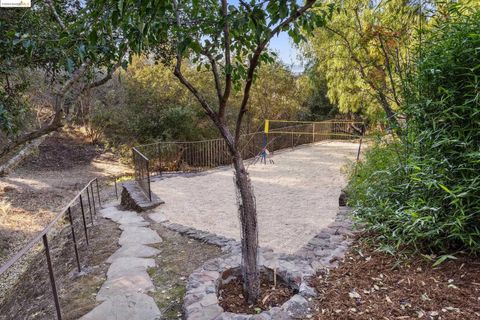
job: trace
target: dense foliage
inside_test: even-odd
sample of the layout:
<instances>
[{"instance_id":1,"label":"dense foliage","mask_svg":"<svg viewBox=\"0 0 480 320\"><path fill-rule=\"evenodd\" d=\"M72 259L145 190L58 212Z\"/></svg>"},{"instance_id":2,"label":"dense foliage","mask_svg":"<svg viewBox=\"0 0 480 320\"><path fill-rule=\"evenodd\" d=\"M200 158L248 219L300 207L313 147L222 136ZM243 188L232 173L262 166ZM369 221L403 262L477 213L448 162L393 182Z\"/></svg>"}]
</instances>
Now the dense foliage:
<instances>
[{"instance_id":1,"label":"dense foliage","mask_svg":"<svg viewBox=\"0 0 480 320\"><path fill-rule=\"evenodd\" d=\"M338 105L340 111L344 113L351 112L362 114L364 118L374 121L384 121L386 116L395 119L394 111L398 110L403 101L401 83L407 72L411 57L410 49L416 45L415 28L421 16L418 12L418 2L401 0L379 1L348 0L340 2L331 1L336 4L336 12L323 28L318 28L309 39L309 47L307 48L317 61L316 66L316 72L326 79L328 99Z\"/></svg>"},{"instance_id":2,"label":"dense foliage","mask_svg":"<svg viewBox=\"0 0 480 320\"><path fill-rule=\"evenodd\" d=\"M175 77L170 68L149 58L135 56L127 70L122 70L111 82L96 90L95 94L83 104L90 105L85 122L95 134L95 138L114 146L139 144L162 140L192 141L219 137L218 133L197 101L193 99L188 91ZM310 98L309 85L304 83L304 77L299 78L279 62L260 66L256 80L252 87L248 113L245 119L245 133L261 130L265 119L297 119L309 116L309 109L304 106L306 100ZM208 70L197 71L196 66L190 63L183 66L183 71L208 101L213 102L217 99L213 81ZM226 119L229 126L233 126L241 103L241 91L233 90L230 100L231 111L226 114Z\"/></svg>"},{"instance_id":3,"label":"dense foliage","mask_svg":"<svg viewBox=\"0 0 480 320\"><path fill-rule=\"evenodd\" d=\"M71 118L71 112L78 97L89 88L101 85L109 79L111 72L127 61L123 58L128 50L122 34L105 25L100 25L96 28L90 27L97 22L91 18L89 9L90 1L69 0L32 1L32 8L1 8L0 16L0 158L23 144L60 128ZM96 80L101 77L106 80Z\"/></svg>"},{"instance_id":4,"label":"dense foliage","mask_svg":"<svg viewBox=\"0 0 480 320\"><path fill-rule=\"evenodd\" d=\"M409 98L404 109L408 122L398 138L378 143L367 152L366 161L358 166L350 184L351 202L356 208L357 217L366 223L368 229L375 232L384 245L398 247L413 246L421 250L430 250L441 253L449 253L464 249L474 252L480 252L480 41L480 10L471 11L457 5L451 6L436 19L420 51L417 74L409 81L408 92Z\"/></svg>"},{"instance_id":5,"label":"dense foliage","mask_svg":"<svg viewBox=\"0 0 480 320\"><path fill-rule=\"evenodd\" d=\"M171 1L155 1L140 3L133 1L100 1L50 0L33 3L32 9L0 9L0 50L2 57L0 61L0 157L21 144L57 129L66 124L86 126L93 142L103 141L113 145L142 143L157 140L196 140L218 136L200 105L178 81L172 73L174 60L173 35L183 38L183 34L176 27ZM233 127L242 102L241 80L245 80L250 56L245 52L269 32L261 23L266 21L263 9L273 12L271 23L285 19L286 15L300 8L298 3L272 1L267 9L262 1L243 5L234 2L229 8L229 18L234 20L235 27L232 31L234 54L230 65L226 66L221 47L223 43L221 37L214 34L223 25L207 25L202 32L197 24L179 46L189 58L183 63L182 70L210 105L215 105L218 98L211 72L211 56L220 76L230 72L233 82L229 103L230 111L224 114L229 127ZM317 90L279 62L275 54L267 49L262 52L252 87L242 132L258 131L265 118L286 119L311 118L309 111L302 109L307 99L315 105L317 97L307 97ZM219 1L193 1L191 6L182 1L183 10L211 19L210 14L219 10ZM322 14L308 14L308 21L302 19L292 24L292 35L299 41L300 28L312 28L323 21L330 9L318 7ZM135 58L134 51L144 53L142 62ZM208 48L209 52L199 51L199 45ZM145 3L149 10L136 10ZM69 83L76 75L80 75L70 87ZM128 61L128 70L119 71L120 66L127 67ZM169 28L157 29L166 23ZM141 21L156 21L147 25Z\"/></svg>"}]
</instances>

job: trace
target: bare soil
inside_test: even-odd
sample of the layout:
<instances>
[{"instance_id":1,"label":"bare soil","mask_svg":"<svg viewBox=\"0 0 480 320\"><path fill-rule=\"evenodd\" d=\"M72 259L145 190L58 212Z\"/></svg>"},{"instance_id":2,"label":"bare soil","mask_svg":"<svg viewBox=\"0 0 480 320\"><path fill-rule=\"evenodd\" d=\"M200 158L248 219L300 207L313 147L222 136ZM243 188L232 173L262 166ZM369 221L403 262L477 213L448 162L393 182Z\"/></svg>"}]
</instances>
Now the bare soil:
<instances>
[{"instance_id":1,"label":"bare soil","mask_svg":"<svg viewBox=\"0 0 480 320\"><path fill-rule=\"evenodd\" d=\"M95 177L99 177L102 202L114 198L113 177L132 173L130 169L120 164L113 154L99 146L90 144L85 136L75 129L66 129L51 135L41 144L37 153L31 156L12 173L6 176L0 177L0 265L9 259L50 222L55 215L69 202L86 183ZM75 319L95 306L95 294L103 281L106 268L104 262L110 254L114 252L119 234L116 224L99 219L100 225L91 228L91 242L88 248L82 240L83 233L77 229L77 237L80 241L80 255L82 263L90 268L88 274L77 278L72 273L76 268L71 237L65 221L60 221L49 240L53 251L52 260L60 290L61 304L64 318ZM39 244L0 277L0 319L53 319L54 312L50 286L42 243ZM78 214L74 215L74 219L78 219Z\"/></svg>"},{"instance_id":2,"label":"bare soil","mask_svg":"<svg viewBox=\"0 0 480 320\"><path fill-rule=\"evenodd\" d=\"M208 260L223 254L220 248L191 239L169 230L157 223L152 223L150 227L158 232L164 242L153 246L162 251L156 258L157 268L149 268L148 272L157 290L152 295L162 313L162 319L168 320L182 318L182 308L183 300L186 289L186 282L189 275L196 269Z\"/></svg>"},{"instance_id":3,"label":"bare soil","mask_svg":"<svg viewBox=\"0 0 480 320\"><path fill-rule=\"evenodd\" d=\"M347 254L345 260L335 269L328 273L323 272L318 274L313 283L319 293L319 297L316 301L316 315L313 319L353 319L357 320L370 319L462 319L466 320L480 319L480 261L477 257L458 255L456 260L448 260L436 268L432 267L433 262L421 256L402 255L394 256L376 251L372 247L357 241Z\"/></svg>"},{"instance_id":4,"label":"bare soil","mask_svg":"<svg viewBox=\"0 0 480 320\"><path fill-rule=\"evenodd\" d=\"M112 154L104 150L99 146L92 145L77 131L73 132L67 130L50 135L40 146L38 153L30 157L12 173L4 177L0 177L0 265L16 252L30 239L47 225L55 215L89 181L96 177L100 178L101 186L111 186L113 182L113 177L131 173L130 169L120 164ZM111 188L108 192L108 196L112 195Z\"/></svg>"},{"instance_id":5,"label":"bare soil","mask_svg":"<svg viewBox=\"0 0 480 320\"><path fill-rule=\"evenodd\" d=\"M118 249L117 240L120 235L120 231L115 223L99 217L95 225L89 229L90 246L87 246L80 230L79 221L76 221L77 237L80 258L83 272L79 275L76 268L76 261L69 227L67 227L56 236L49 239L53 267L62 311L63 319L77 319L88 312L96 306L95 295L99 288L105 280L108 266L105 262L108 257ZM0 320L15 319L56 319L52 291L44 251L39 249L24 273L23 271L15 286L9 290L9 294L0 305Z\"/></svg>"},{"instance_id":6,"label":"bare soil","mask_svg":"<svg viewBox=\"0 0 480 320\"><path fill-rule=\"evenodd\" d=\"M260 296L257 303L251 306L247 303L243 293L243 283L242 279L237 278L221 286L219 290L220 297L219 298L221 307L227 312L247 314L255 314L271 308L280 306L291 298L296 293L291 288L278 278L276 283L274 283L272 274L261 273Z\"/></svg>"}]
</instances>

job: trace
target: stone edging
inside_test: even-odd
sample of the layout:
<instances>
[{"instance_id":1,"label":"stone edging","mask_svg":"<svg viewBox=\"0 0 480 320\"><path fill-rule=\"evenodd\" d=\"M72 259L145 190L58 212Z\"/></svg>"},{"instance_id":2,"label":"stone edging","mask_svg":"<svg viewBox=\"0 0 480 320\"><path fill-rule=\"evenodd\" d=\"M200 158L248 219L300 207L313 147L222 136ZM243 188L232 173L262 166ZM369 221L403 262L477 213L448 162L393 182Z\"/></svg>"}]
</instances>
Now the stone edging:
<instances>
[{"instance_id":1,"label":"stone edging","mask_svg":"<svg viewBox=\"0 0 480 320\"><path fill-rule=\"evenodd\" d=\"M354 233L353 234L352 228L353 224L349 217L351 209L347 207L340 207L334 222L324 228L304 246L295 253L297 255L303 257L308 260L316 271L326 268L336 267L338 263L344 256L346 251L352 242Z\"/></svg>"},{"instance_id":2,"label":"stone edging","mask_svg":"<svg viewBox=\"0 0 480 320\"><path fill-rule=\"evenodd\" d=\"M172 231L178 232L180 234L199 241L220 247L224 252L231 253L240 253L240 242L234 239L226 237L205 231L204 231L178 224L169 222L164 215L160 213L153 213L149 215L150 219L160 224L166 228Z\"/></svg>"},{"instance_id":3,"label":"stone edging","mask_svg":"<svg viewBox=\"0 0 480 320\"><path fill-rule=\"evenodd\" d=\"M280 307L273 308L256 315L244 315L225 312L219 305L217 296L218 288L223 273L227 270L239 267L241 259L239 241L181 225L169 222L162 213L151 213L150 218L171 230L192 238L221 247L223 251L230 254L204 262L203 266L193 272L188 279L186 293L183 306L186 320L200 319L231 320L237 320L302 319L310 315L309 298L316 295L316 291L308 284L310 278L323 269L335 267L344 256L347 249L353 240L352 223L348 215L350 209L346 207L340 207L334 222L324 228L304 246L293 255L274 253L272 249L260 248L259 253L259 266L275 269L279 275L300 292L298 293Z\"/></svg>"},{"instance_id":4,"label":"stone edging","mask_svg":"<svg viewBox=\"0 0 480 320\"><path fill-rule=\"evenodd\" d=\"M306 317L310 314L309 298L316 294L315 290L309 286L309 279L315 275L315 271L306 260L300 258L292 255L282 254L276 254L271 250L260 249L259 256L260 266L272 269L276 269L278 275L289 283L289 285L298 290L298 293L280 307L276 307L255 315L243 315L226 312L220 307L217 295L219 285L222 279L222 274L226 271L240 267L241 261L240 254L231 254L209 260L200 268L196 270L189 276L187 284L187 291L184 300L183 307L185 315L185 319L190 320L200 319L231 320L255 319L259 320L278 319L302 319Z\"/></svg>"}]
</instances>

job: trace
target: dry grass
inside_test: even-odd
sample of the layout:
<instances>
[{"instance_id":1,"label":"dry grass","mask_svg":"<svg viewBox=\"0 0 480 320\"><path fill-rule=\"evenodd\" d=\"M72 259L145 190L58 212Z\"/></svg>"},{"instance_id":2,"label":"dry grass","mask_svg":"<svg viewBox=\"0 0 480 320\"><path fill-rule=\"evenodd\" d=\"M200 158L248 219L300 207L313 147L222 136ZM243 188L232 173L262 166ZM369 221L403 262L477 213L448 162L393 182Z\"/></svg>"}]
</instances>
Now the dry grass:
<instances>
[{"instance_id":1,"label":"dry grass","mask_svg":"<svg viewBox=\"0 0 480 320\"><path fill-rule=\"evenodd\" d=\"M39 210L36 215L17 207L14 207L8 200L2 199L0 203L0 264L7 260L14 253L14 249L20 247L27 242L33 235L42 230L46 223L50 220L53 213L49 211Z\"/></svg>"},{"instance_id":2,"label":"dry grass","mask_svg":"<svg viewBox=\"0 0 480 320\"><path fill-rule=\"evenodd\" d=\"M127 168L118 164L114 155L105 152L101 147L91 145L83 135L73 130L65 130L48 137L40 147L38 152L23 163L7 176L0 178L0 266L10 258L49 223L52 219L73 196L92 178L99 177L116 176L127 171ZM0 305L2 305L2 298L31 263L32 257L43 248L41 243L31 250L0 277ZM54 232L49 235L54 236L62 227L56 224ZM102 200L106 200L106 196L102 195ZM113 194L110 187L108 193Z\"/></svg>"},{"instance_id":3,"label":"dry grass","mask_svg":"<svg viewBox=\"0 0 480 320\"><path fill-rule=\"evenodd\" d=\"M6 200L0 200L0 226L9 230L13 232L30 233L40 231L43 227L45 219L52 215L52 213L42 210L39 211L38 214L33 215L29 212L23 210L19 208L14 208L10 202Z\"/></svg>"},{"instance_id":4,"label":"dry grass","mask_svg":"<svg viewBox=\"0 0 480 320\"><path fill-rule=\"evenodd\" d=\"M8 200L2 199L0 202L0 265L7 261L11 257L15 254L16 250L24 246L37 232L41 231L46 223L50 220L51 212L40 210L37 215L13 206ZM38 250L35 249L30 251L29 255L25 258L21 259L4 274L0 278L0 302L3 298L3 295L10 286L14 284L21 273L25 270L29 263L30 259Z\"/></svg>"}]
</instances>

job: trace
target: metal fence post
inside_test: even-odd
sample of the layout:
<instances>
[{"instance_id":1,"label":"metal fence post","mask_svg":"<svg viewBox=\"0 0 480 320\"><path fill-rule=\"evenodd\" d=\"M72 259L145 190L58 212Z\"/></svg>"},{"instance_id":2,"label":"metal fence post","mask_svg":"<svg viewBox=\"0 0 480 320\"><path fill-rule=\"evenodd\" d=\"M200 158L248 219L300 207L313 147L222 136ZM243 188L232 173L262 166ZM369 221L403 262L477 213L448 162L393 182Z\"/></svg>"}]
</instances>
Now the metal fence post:
<instances>
[{"instance_id":1,"label":"metal fence post","mask_svg":"<svg viewBox=\"0 0 480 320\"><path fill-rule=\"evenodd\" d=\"M114 182L115 187L115 191L116 199L118 199L118 195L117 184L117 177L115 177Z\"/></svg>"},{"instance_id":2,"label":"metal fence post","mask_svg":"<svg viewBox=\"0 0 480 320\"><path fill-rule=\"evenodd\" d=\"M89 245L88 232L86 222L84 209L83 204L82 196L80 193L79 197L81 209L83 223L87 246Z\"/></svg>"},{"instance_id":3,"label":"metal fence post","mask_svg":"<svg viewBox=\"0 0 480 320\"><path fill-rule=\"evenodd\" d=\"M89 208L89 212L91 220L92 226L94 225L93 218L91 203L90 194L88 187L88 185L86 189L87 193L88 203Z\"/></svg>"},{"instance_id":4,"label":"metal fence post","mask_svg":"<svg viewBox=\"0 0 480 320\"><path fill-rule=\"evenodd\" d=\"M312 143L316 142L315 141L315 123L313 123L312 126Z\"/></svg>"},{"instance_id":5,"label":"metal fence post","mask_svg":"<svg viewBox=\"0 0 480 320\"><path fill-rule=\"evenodd\" d=\"M150 202L152 201L151 188L150 181L151 183L150 178L149 165L149 161L146 161L146 170L148 186L148 194Z\"/></svg>"},{"instance_id":6,"label":"metal fence post","mask_svg":"<svg viewBox=\"0 0 480 320\"><path fill-rule=\"evenodd\" d=\"M96 210L95 196L94 195L93 185L90 182L91 193L92 197L92 201L94 210L95 217L97 215ZM88 189L88 186L87 187Z\"/></svg>"},{"instance_id":7,"label":"metal fence post","mask_svg":"<svg viewBox=\"0 0 480 320\"><path fill-rule=\"evenodd\" d=\"M71 227L73 243L74 243L74 248L77 264L78 273L79 272L81 272L81 268L78 251L75 233L73 219L72 220L71 208L69 207L67 211Z\"/></svg>"},{"instance_id":8,"label":"metal fence post","mask_svg":"<svg viewBox=\"0 0 480 320\"><path fill-rule=\"evenodd\" d=\"M43 244L44 244L47 263L49 274L52 290L55 306L58 320L61 320L62 318L60 306L55 279L52 266L49 248L47 236L45 233L42 238L43 238Z\"/></svg>"},{"instance_id":9,"label":"metal fence post","mask_svg":"<svg viewBox=\"0 0 480 320\"><path fill-rule=\"evenodd\" d=\"M96 186L97 193L98 199L98 204L99 208L102 208L100 195L99 191L99 187L98 178L95 178Z\"/></svg>"}]
</instances>

